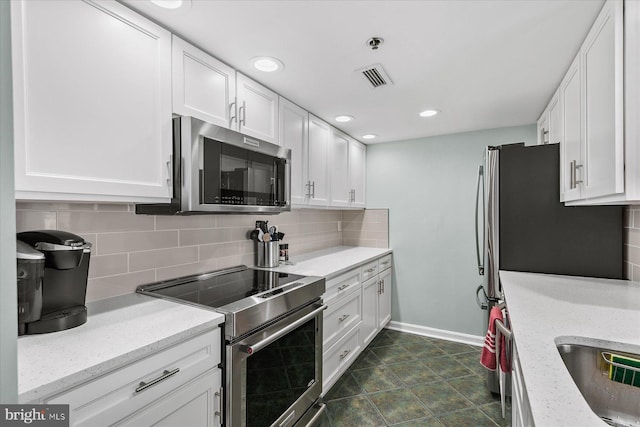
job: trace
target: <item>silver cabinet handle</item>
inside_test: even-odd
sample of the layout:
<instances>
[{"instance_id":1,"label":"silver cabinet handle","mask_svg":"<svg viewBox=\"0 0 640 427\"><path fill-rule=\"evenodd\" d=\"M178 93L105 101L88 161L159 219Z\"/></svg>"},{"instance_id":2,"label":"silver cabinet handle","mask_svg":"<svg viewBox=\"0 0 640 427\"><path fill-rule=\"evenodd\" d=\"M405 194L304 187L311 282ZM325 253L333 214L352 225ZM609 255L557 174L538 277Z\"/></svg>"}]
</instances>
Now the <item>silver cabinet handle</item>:
<instances>
[{"instance_id":1,"label":"silver cabinet handle","mask_svg":"<svg viewBox=\"0 0 640 427\"><path fill-rule=\"evenodd\" d=\"M244 345L240 347L240 350L250 355L260 350L285 335L307 322L309 320L315 317L321 312L327 309L327 305L323 305L315 310L283 328L271 335L267 338L252 345Z\"/></svg>"},{"instance_id":2,"label":"silver cabinet handle","mask_svg":"<svg viewBox=\"0 0 640 427\"><path fill-rule=\"evenodd\" d=\"M382 282L380 279L378 282L378 293L381 294L382 292Z\"/></svg>"},{"instance_id":3,"label":"silver cabinet handle","mask_svg":"<svg viewBox=\"0 0 640 427\"><path fill-rule=\"evenodd\" d=\"M167 184L170 189L172 187L173 169L173 155L169 155L169 159L166 163L166 164L168 171Z\"/></svg>"},{"instance_id":4,"label":"silver cabinet handle","mask_svg":"<svg viewBox=\"0 0 640 427\"><path fill-rule=\"evenodd\" d=\"M214 412L214 416L218 416L220 419L220 423L222 423L223 422L222 417L222 393L223 389L221 388L213 394L215 395L215 396L218 400L218 408L220 409Z\"/></svg>"},{"instance_id":5,"label":"silver cabinet handle","mask_svg":"<svg viewBox=\"0 0 640 427\"><path fill-rule=\"evenodd\" d=\"M570 189L574 189L577 188L577 184L581 183L584 181L582 180L578 180L577 177L577 170L583 167L583 165L579 164L578 165L576 160L573 160L570 164Z\"/></svg>"},{"instance_id":6,"label":"silver cabinet handle","mask_svg":"<svg viewBox=\"0 0 640 427\"><path fill-rule=\"evenodd\" d=\"M237 124L237 103L235 99L234 101L230 103L229 108L229 115L230 117L229 122L229 126L234 121L236 121ZM232 114L233 111L233 116Z\"/></svg>"},{"instance_id":7,"label":"silver cabinet handle","mask_svg":"<svg viewBox=\"0 0 640 427\"><path fill-rule=\"evenodd\" d=\"M307 189L306 197L311 198L311 181L308 181L306 185L305 183L305 187L307 187L308 191Z\"/></svg>"},{"instance_id":8,"label":"silver cabinet handle","mask_svg":"<svg viewBox=\"0 0 640 427\"><path fill-rule=\"evenodd\" d=\"M545 138L549 135L549 130L544 130L546 129L542 128L542 144L547 144L549 143L549 139Z\"/></svg>"},{"instance_id":9,"label":"silver cabinet handle","mask_svg":"<svg viewBox=\"0 0 640 427\"><path fill-rule=\"evenodd\" d=\"M339 322L343 322L345 320L349 317L350 317L350 314L346 314L342 316L338 319Z\"/></svg>"},{"instance_id":10,"label":"silver cabinet handle","mask_svg":"<svg viewBox=\"0 0 640 427\"><path fill-rule=\"evenodd\" d=\"M386 280L382 279L382 293L386 292L385 291L385 281Z\"/></svg>"},{"instance_id":11,"label":"silver cabinet handle","mask_svg":"<svg viewBox=\"0 0 640 427\"><path fill-rule=\"evenodd\" d=\"M239 109L240 120L239 125L242 126L246 126L246 102L244 101L243 100L242 105Z\"/></svg>"},{"instance_id":12,"label":"silver cabinet handle","mask_svg":"<svg viewBox=\"0 0 640 427\"><path fill-rule=\"evenodd\" d=\"M340 357L340 361L341 360L345 359L350 352L350 350L346 350L338 357Z\"/></svg>"},{"instance_id":13,"label":"silver cabinet handle","mask_svg":"<svg viewBox=\"0 0 640 427\"><path fill-rule=\"evenodd\" d=\"M176 374L181 370L178 367L170 371L168 370L164 370L161 376L147 383L143 382L139 382L139 387L136 388L135 391L137 393L141 392Z\"/></svg>"},{"instance_id":14,"label":"silver cabinet handle","mask_svg":"<svg viewBox=\"0 0 640 427\"><path fill-rule=\"evenodd\" d=\"M338 291L341 291L349 287L350 285L351 287L351 283L347 284L346 284L338 287Z\"/></svg>"},{"instance_id":15,"label":"silver cabinet handle","mask_svg":"<svg viewBox=\"0 0 640 427\"><path fill-rule=\"evenodd\" d=\"M375 271L376 267L371 267L373 268L370 268L364 271L367 272L371 272Z\"/></svg>"},{"instance_id":16,"label":"silver cabinet handle","mask_svg":"<svg viewBox=\"0 0 640 427\"><path fill-rule=\"evenodd\" d=\"M312 188L311 194L311 198L315 198L315 181L311 181L311 190Z\"/></svg>"},{"instance_id":17,"label":"silver cabinet handle","mask_svg":"<svg viewBox=\"0 0 640 427\"><path fill-rule=\"evenodd\" d=\"M570 162L570 189L574 189L575 187L575 165L576 161L575 160Z\"/></svg>"}]
</instances>

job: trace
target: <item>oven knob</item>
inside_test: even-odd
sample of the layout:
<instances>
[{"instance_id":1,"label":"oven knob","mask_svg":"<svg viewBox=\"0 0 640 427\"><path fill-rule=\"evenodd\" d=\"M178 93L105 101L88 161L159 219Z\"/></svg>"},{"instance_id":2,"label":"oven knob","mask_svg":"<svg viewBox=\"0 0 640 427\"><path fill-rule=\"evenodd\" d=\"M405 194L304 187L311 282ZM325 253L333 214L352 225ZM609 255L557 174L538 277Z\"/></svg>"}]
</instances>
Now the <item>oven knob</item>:
<instances>
[{"instance_id":1,"label":"oven knob","mask_svg":"<svg viewBox=\"0 0 640 427\"><path fill-rule=\"evenodd\" d=\"M250 355L253 353L253 349L252 347L247 345L242 345L244 346L240 346L240 350Z\"/></svg>"}]
</instances>

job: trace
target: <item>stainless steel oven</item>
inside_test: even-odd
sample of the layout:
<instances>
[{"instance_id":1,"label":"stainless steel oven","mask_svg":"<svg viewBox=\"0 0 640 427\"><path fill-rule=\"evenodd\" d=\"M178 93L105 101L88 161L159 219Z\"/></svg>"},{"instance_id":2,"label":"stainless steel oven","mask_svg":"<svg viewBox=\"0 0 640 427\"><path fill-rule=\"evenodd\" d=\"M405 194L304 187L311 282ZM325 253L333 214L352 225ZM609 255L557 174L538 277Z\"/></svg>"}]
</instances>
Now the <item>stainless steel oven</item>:
<instances>
[{"instance_id":1,"label":"stainless steel oven","mask_svg":"<svg viewBox=\"0 0 640 427\"><path fill-rule=\"evenodd\" d=\"M138 287L136 292L213 309L225 315L224 333L225 359L223 368L225 373L225 427L255 427L272 426L281 427L318 425L324 406L320 401L322 390L322 360L323 312L326 308L321 299L326 284L323 278L281 273L238 266L230 269L175 279Z\"/></svg>"},{"instance_id":2,"label":"stainless steel oven","mask_svg":"<svg viewBox=\"0 0 640 427\"><path fill-rule=\"evenodd\" d=\"M311 407L312 415L320 412L312 408L322 393L322 311L327 307L320 302L316 302L286 316L265 328L252 333L227 344L226 350L228 374L227 379L227 426L238 426L266 427L271 426L292 426L297 423L307 425L299 420Z\"/></svg>"}]
</instances>

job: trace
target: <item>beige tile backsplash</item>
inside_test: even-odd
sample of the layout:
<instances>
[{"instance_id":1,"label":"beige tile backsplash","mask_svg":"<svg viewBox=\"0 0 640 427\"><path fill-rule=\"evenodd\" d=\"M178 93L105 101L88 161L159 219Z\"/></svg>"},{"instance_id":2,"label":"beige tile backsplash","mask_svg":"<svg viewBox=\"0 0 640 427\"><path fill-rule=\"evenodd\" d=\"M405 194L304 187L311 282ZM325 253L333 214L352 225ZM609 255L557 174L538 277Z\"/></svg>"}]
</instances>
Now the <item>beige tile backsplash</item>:
<instances>
[{"instance_id":1,"label":"beige tile backsplash","mask_svg":"<svg viewBox=\"0 0 640 427\"><path fill-rule=\"evenodd\" d=\"M273 216L241 215L162 216L135 215L133 205L123 204L56 203L48 202L19 202L16 206L17 231L41 229L59 229L76 233L93 244L86 301L97 300L134 291L137 285L243 264L252 265L255 261L255 244L247 238L247 232L254 228L256 219L265 219L287 235L282 243L288 243L291 256L342 245L388 248L388 209L356 211L301 209Z\"/></svg>"}]
</instances>

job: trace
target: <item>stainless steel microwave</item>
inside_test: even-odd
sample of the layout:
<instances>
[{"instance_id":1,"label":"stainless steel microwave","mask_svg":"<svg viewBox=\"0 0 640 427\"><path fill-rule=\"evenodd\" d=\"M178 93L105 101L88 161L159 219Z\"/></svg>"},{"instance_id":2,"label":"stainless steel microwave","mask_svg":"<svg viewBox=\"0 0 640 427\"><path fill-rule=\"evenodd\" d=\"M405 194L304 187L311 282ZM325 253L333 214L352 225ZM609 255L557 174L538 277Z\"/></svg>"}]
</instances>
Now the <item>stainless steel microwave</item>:
<instances>
[{"instance_id":1,"label":"stainless steel microwave","mask_svg":"<svg viewBox=\"0 0 640 427\"><path fill-rule=\"evenodd\" d=\"M221 213L259 213L272 214L291 210L290 193L291 155L290 150L243 134L190 117L175 117L173 121L173 151L172 166L173 197L171 203L149 204L136 204L136 213L157 215Z\"/></svg>"}]
</instances>

